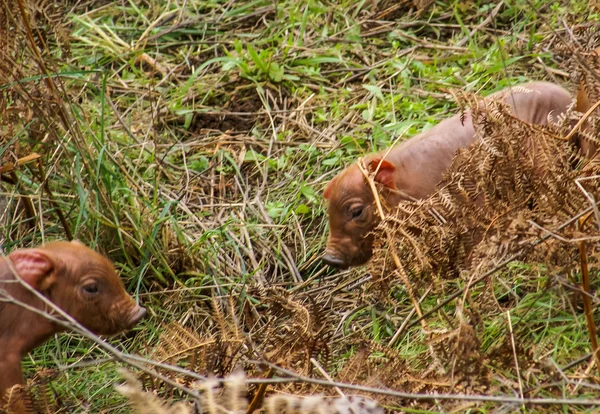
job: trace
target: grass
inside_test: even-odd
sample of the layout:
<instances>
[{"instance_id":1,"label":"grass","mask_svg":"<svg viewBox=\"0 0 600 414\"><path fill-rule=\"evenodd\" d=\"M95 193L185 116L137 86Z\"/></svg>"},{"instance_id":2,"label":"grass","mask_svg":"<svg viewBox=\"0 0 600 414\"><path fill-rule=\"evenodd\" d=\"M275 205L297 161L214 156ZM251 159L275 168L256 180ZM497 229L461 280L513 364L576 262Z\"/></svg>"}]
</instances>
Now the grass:
<instances>
[{"instance_id":1,"label":"grass","mask_svg":"<svg viewBox=\"0 0 600 414\"><path fill-rule=\"evenodd\" d=\"M150 317L128 335L110 340L124 350L152 357L167 324L178 324L203 339L226 334L216 308L221 305L224 319L245 333L263 334L247 358L268 355L266 343L281 347L267 317L300 317L272 298L280 287L291 301L323 316L329 337L314 333L311 340L330 341L328 358L330 374L342 379L345 364L355 355L358 338L385 346L412 309L403 286L367 287L358 281L369 272L364 267L341 273L326 269L319 261L328 234L322 189L335 174L362 154L381 149L428 128L457 110L449 92L454 88L486 94L526 80L545 79L568 85L570 81L551 50L544 47L563 26L597 22L599 16L582 1L558 2L517 0L498 8L484 1L436 2L428 8L400 7L396 13L382 14L391 3L297 1L121 1L110 3L95 1L47 8L36 16L37 29L47 37L43 57L65 100L62 104L33 99L33 117L17 121L3 117L3 139L19 139L3 145L3 160L32 149L40 153L57 206L53 206L32 169L19 170L20 190L32 195L40 218L32 230L20 219L5 222L6 250L66 236L54 213L57 208L65 213L73 235L107 254L121 271L129 291L149 308ZM506 312L491 308L480 311L485 321L477 335L483 352L502 354L497 365L487 367L488 391L510 393L517 389L512 355L504 355L508 315L521 344L523 363L530 362L530 386L556 381L564 395L577 394L571 383L557 377L559 371L536 372L545 360L563 366L590 350L583 314L570 305L563 290L550 281L555 276L524 265L503 273L506 285L494 284L493 291ZM112 385L117 381L116 363L81 364L85 360L107 356L79 337L64 333L36 350L23 364L28 377L44 367L56 370L52 388L65 406L76 411L127 410ZM19 106L26 91L38 89L43 81L32 57L23 51L19 72L2 74L1 90ZM419 327L413 327L390 347L404 359L405 376L428 370L426 337ZM443 281L423 300L423 308L430 308L461 282ZM204 373L227 374L231 367L226 361L211 362L210 354L204 363L187 364ZM441 412L456 406L421 403L406 412ZM433 330L456 310L451 304L429 321ZM365 368L390 359L389 354L374 352ZM478 412L492 411L499 406L487 402L472 409ZM69 121L56 120L57 108L63 108ZM311 369L305 358L298 370L307 374ZM421 390L408 379L406 389ZM229 362L245 360L237 353ZM471 294L489 295L489 288ZM424 379L424 389L436 389ZM289 364L283 356L273 362ZM256 366L247 372L260 375Z\"/></svg>"}]
</instances>

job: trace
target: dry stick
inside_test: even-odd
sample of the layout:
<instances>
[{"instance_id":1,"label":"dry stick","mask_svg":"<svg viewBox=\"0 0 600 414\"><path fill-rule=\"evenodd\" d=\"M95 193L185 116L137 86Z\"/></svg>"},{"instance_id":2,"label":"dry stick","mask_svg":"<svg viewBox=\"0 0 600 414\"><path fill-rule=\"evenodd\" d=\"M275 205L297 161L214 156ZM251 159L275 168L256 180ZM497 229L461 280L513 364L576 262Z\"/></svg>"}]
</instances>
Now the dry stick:
<instances>
[{"instance_id":1,"label":"dry stick","mask_svg":"<svg viewBox=\"0 0 600 414\"><path fill-rule=\"evenodd\" d=\"M598 101L588 109L585 113L564 139L566 141L570 140L572 137L578 130L592 113L599 105L600 107L600 101Z\"/></svg>"},{"instance_id":2,"label":"dry stick","mask_svg":"<svg viewBox=\"0 0 600 414\"><path fill-rule=\"evenodd\" d=\"M393 260L401 276L409 294L409 296L418 315L421 319L423 328L427 328L427 323L422 317L423 315L419 304L414 295L409 282L404 273L401 269L403 269L402 265L398 256L395 251L390 251ZM372 177L371 178L363 163L364 159L360 159L358 163L358 167L365 178L373 194L379 216L382 221L385 219L385 214L383 210L380 198ZM384 158L383 157L374 174L376 174Z\"/></svg>"},{"instance_id":3,"label":"dry stick","mask_svg":"<svg viewBox=\"0 0 600 414\"><path fill-rule=\"evenodd\" d=\"M259 386L257 391L253 399L246 410L246 414L250 414L254 412L262 402L264 399L264 395L269 384L267 383L261 383ZM267 374L267 378L272 378L275 371L272 367Z\"/></svg>"},{"instance_id":4,"label":"dry stick","mask_svg":"<svg viewBox=\"0 0 600 414\"><path fill-rule=\"evenodd\" d=\"M589 296L591 293L589 277L589 272L587 254L587 247L585 241L581 241L578 245L582 277L582 296L587 326L593 353L596 361L596 365L600 375L600 355L598 352L598 347L597 330L593 316L592 304ZM582 224L582 220L580 220L580 229Z\"/></svg>"},{"instance_id":5,"label":"dry stick","mask_svg":"<svg viewBox=\"0 0 600 414\"><path fill-rule=\"evenodd\" d=\"M123 354L123 356L127 361L124 362L136 367L136 365L128 363L131 361L138 361L138 362L151 365L155 367L161 368L185 375L200 381L206 381L208 378L192 371L187 370L183 368L142 357L132 354ZM76 366L76 364L73 364L68 367ZM117 358L111 358L111 360L115 360ZM159 380L163 377L158 377ZM150 373L152 375L156 374Z\"/></svg>"},{"instance_id":6,"label":"dry stick","mask_svg":"<svg viewBox=\"0 0 600 414\"><path fill-rule=\"evenodd\" d=\"M589 201L590 205L594 207L594 211L593 212L596 220L596 224L600 227L600 212L594 205L594 197L585 189L581 183L582 181L591 180L597 180L600 176L600 175L593 175L595 176L585 177L575 179L575 183L586 198Z\"/></svg>"},{"instance_id":7,"label":"dry stick","mask_svg":"<svg viewBox=\"0 0 600 414\"><path fill-rule=\"evenodd\" d=\"M314 358L310 358L310 361L325 378L332 383L334 382L331 377L322 367ZM344 393L342 392L340 388L334 385L334 387L337 393L342 397L346 397Z\"/></svg>"},{"instance_id":8,"label":"dry stick","mask_svg":"<svg viewBox=\"0 0 600 414\"><path fill-rule=\"evenodd\" d=\"M507 396L494 396L480 395L458 394L439 394L435 393L427 394L422 394L402 392L384 388L379 388L350 384L323 380L306 377L289 370L280 367L265 361L253 361L251 360L247 362L266 365L276 370L293 378L294 382L299 382L318 385L331 386L365 392L412 400L449 400L504 403L524 404L535 405L547 405L600 406L600 399L584 399L580 400L576 399L560 398L555 399L549 398L523 398ZM230 380L225 379L221 382L226 382Z\"/></svg>"},{"instance_id":9,"label":"dry stick","mask_svg":"<svg viewBox=\"0 0 600 414\"><path fill-rule=\"evenodd\" d=\"M69 225L50 188L48 182L47 178L44 171L43 164L41 158L39 158L37 164L40 176L40 180L42 185L48 196L50 202L53 206L66 234L69 241L73 240L73 235Z\"/></svg>"},{"instance_id":10,"label":"dry stick","mask_svg":"<svg viewBox=\"0 0 600 414\"><path fill-rule=\"evenodd\" d=\"M405 330L410 320L416 311L414 307L413 309L411 309L408 315L402 323L401 325L393 336L390 340L387 345L388 347L392 347L393 345L400 336ZM424 300L431 290L431 288L430 288L426 290L426 291L422 296L419 301L420 304L423 300Z\"/></svg>"},{"instance_id":11,"label":"dry stick","mask_svg":"<svg viewBox=\"0 0 600 414\"><path fill-rule=\"evenodd\" d=\"M516 349L514 338L513 329L511 319L510 311L508 309L506 313L507 317L507 321L509 329L511 344L515 365L519 388L519 396L523 399L523 386L520 371Z\"/></svg>"},{"instance_id":12,"label":"dry stick","mask_svg":"<svg viewBox=\"0 0 600 414\"><path fill-rule=\"evenodd\" d=\"M417 324L423 319L433 314L461 295L467 290L505 267L506 265L524 255L528 250L528 248L533 248L543 243L553 237L552 234L548 234L527 246L522 247L521 249L478 278L470 282L464 287L455 292L443 301L411 323L406 329L410 329ZM555 230L558 231L577 221L581 217L591 212L595 206L600 206L600 201L589 207L575 216L565 222Z\"/></svg>"},{"instance_id":13,"label":"dry stick","mask_svg":"<svg viewBox=\"0 0 600 414\"><path fill-rule=\"evenodd\" d=\"M26 215L29 220L29 226L31 229L35 228L36 222L36 216L34 207L30 197L24 194L21 198L23 202ZM11 178L15 186L18 182L18 178L14 170L9 173Z\"/></svg>"}]
</instances>

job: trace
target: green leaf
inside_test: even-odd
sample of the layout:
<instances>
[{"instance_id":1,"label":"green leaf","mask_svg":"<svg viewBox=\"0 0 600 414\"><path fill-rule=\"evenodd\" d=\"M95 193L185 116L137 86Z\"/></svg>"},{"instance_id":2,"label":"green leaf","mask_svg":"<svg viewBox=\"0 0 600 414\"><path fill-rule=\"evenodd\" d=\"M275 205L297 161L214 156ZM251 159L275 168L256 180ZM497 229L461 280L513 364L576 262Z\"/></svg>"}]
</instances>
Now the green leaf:
<instances>
[{"instance_id":1,"label":"green leaf","mask_svg":"<svg viewBox=\"0 0 600 414\"><path fill-rule=\"evenodd\" d=\"M187 112L184 118L184 129L187 130L190 128L191 123L193 119L194 113L192 112Z\"/></svg>"},{"instance_id":2,"label":"green leaf","mask_svg":"<svg viewBox=\"0 0 600 414\"><path fill-rule=\"evenodd\" d=\"M279 66L276 62L272 62L269 66L269 70L268 74L270 79L277 83L281 82L282 78L283 78L284 72L283 68Z\"/></svg>"},{"instance_id":3,"label":"green leaf","mask_svg":"<svg viewBox=\"0 0 600 414\"><path fill-rule=\"evenodd\" d=\"M267 202L265 206L267 211L267 213L271 218L278 219L284 217L287 213L289 206L287 207L286 208L282 202Z\"/></svg>"},{"instance_id":4,"label":"green leaf","mask_svg":"<svg viewBox=\"0 0 600 414\"><path fill-rule=\"evenodd\" d=\"M254 162L255 161L264 161L266 157L252 149L251 149L245 153L244 158L244 162L250 161Z\"/></svg>"},{"instance_id":5,"label":"green leaf","mask_svg":"<svg viewBox=\"0 0 600 414\"><path fill-rule=\"evenodd\" d=\"M318 65L324 63L345 63L342 59L338 57L328 56L318 56L316 57L303 59L299 59L292 61L290 65L295 66L307 66Z\"/></svg>"},{"instance_id":6,"label":"green leaf","mask_svg":"<svg viewBox=\"0 0 600 414\"><path fill-rule=\"evenodd\" d=\"M267 63L262 59L253 47L249 44L248 43L247 48L248 52L251 58L261 72L268 74L269 72Z\"/></svg>"},{"instance_id":7,"label":"green leaf","mask_svg":"<svg viewBox=\"0 0 600 414\"><path fill-rule=\"evenodd\" d=\"M314 202L317 200L317 196L315 191L313 187L312 186L304 185L304 183L301 187L300 191L302 195L308 199L309 201Z\"/></svg>"},{"instance_id":8,"label":"green leaf","mask_svg":"<svg viewBox=\"0 0 600 414\"><path fill-rule=\"evenodd\" d=\"M334 157L322 161L322 164L328 166L330 166L335 165L339 163L339 159L338 157Z\"/></svg>"},{"instance_id":9,"label":"green leaf","mask_svg":"<svg viewBox=\"0 0 600 414\"><path fill-rule=\"evenodd\" d=\"M365 89L376 96L376 97L382 101L384 100L384 98L383 94L381 90L382 89L375 85L362 84L363 88Z\"/></svg>"},{"instance_id":10,"label":"green leaf","mask_svg":"<svg viewBox=\"0 0 600 414\"><path fill-rule=\"evenodd\" d=\"M206 170L207 169L209 165L209 161L207 157L202 156L198 159L193 161L189 164L189 169L196 172L202 172Z\"/></svg>"},{"instance_id":11,"label":"green leaf","mask_svg":"<svg viewBox=\"0 0 600 414\"><path fill-rule=\"evenodd\" d=\"M504 70L507 67L524 58L526 57L524 56L516 56L497 63L488 69L486 70L485 74L488 75Z\"/></svg>"},{"instance_id":12,"label":"green leaf","mask_svg":"<svg viewBox=\"0 0 600 414\"><path fill-rule=\"evenodd\" d=\"M301 204L295 209L295 213L298 214L303 215L308 214L311 212L311 208L309 207L305 204Z\"/></svg>"}]
</instances>

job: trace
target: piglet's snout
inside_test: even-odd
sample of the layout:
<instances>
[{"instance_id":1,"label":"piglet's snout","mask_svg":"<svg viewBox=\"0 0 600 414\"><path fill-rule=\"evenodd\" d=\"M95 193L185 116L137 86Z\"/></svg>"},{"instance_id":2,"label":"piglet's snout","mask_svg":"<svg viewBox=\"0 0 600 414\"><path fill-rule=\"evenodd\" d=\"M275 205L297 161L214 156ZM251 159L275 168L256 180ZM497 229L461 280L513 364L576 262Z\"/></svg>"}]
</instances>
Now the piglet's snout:
<instances>
[{"instance_id":1,"label":"piglet's snout","mask_svg":"<svg viewBox=\"0 0 600 414\"><path fill-rule=\"evenodd\" d=\"M146 313L146 309L143 307L136 305L132 310L130 313L129 320L129 326L131 327L135 326L138 322L142 320Z\"/></svg>"},{"instance_id":2,"label":"piglet's snout","mask_svg":"<svg viewBox=\"0 0 600 414\"><path fill-rule=\"evenodd\" d=\"M322 261L326 264L332 267L340 269L343 269L349 266L341 259L329 253L325 253L322 258Z\"/></svg>"}]
</instances>

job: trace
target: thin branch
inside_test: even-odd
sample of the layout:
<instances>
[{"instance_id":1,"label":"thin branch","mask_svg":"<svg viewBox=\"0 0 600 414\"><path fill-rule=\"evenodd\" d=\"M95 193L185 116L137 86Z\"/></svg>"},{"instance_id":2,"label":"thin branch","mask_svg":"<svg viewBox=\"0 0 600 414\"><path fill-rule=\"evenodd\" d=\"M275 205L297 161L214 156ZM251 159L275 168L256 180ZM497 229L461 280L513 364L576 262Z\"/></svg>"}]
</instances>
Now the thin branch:
<instances>
[{"instance_id":1,"label":"thin branch","mask_svg":"<svg viewBox=\"0 0 600 414\"><path fill-rule=\"evenodd\" d=\"M290 376L294 382L299 382L318 385L331 386L399 398L411 400L426 400L430 401L443 400L508 403L527 405L547 405L600 406L600 399L592 399L546 398L523 398L507 396L498 396L455 394L443 394L439 393L425 394L402 392L384 388L378 388L345 383L316 379L303 376L294 372L264 361L248 361L258 364L265 364L283 374ZM228 379L224 379L220 382L228 382Z\"/></svg>"}]
</instances>

